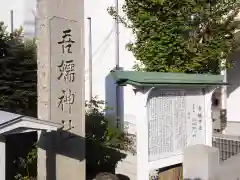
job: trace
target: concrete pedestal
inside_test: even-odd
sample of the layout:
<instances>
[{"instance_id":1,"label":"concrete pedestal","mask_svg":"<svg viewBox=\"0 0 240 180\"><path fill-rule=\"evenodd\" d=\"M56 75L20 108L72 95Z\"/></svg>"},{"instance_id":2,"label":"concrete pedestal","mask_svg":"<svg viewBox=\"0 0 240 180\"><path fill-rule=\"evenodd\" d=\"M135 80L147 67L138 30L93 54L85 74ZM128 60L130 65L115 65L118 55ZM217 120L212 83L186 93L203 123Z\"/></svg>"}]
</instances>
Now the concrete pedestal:
<instances>
[{"instance_id":1,"label":"concrete pedestal","mask_svg":"<svg viewBox=\"0 0 240 180\"><path fill-rule=\"evenodd\" d=\"M185 149L184 153L183 168L183 178L186 179L192 179L211 180L216 180L213 178L215 178L219 165L219 149L208 146L202 145L194 145L196 146L191 146Z\"/></svg>"}]
</instances>

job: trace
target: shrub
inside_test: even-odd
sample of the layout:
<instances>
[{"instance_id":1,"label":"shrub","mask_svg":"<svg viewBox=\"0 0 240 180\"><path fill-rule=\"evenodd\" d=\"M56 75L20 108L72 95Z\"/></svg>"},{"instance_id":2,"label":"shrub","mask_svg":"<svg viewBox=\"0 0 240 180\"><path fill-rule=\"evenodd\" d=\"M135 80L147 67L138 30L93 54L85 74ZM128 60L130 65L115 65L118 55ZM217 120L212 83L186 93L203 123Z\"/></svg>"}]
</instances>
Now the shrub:
<instances>
[{"instance_id":1,"label":"shrub","mask_svg":"<svg viewBox=\"0 0 240 180\"><path fill-rule=\"evenodd\" d=\"M111 120L105 118L104 115L106 109L104 109L104 102L100 101L94 98L88 103L86 103L87 110L86 111L86 156L87 170L93 173L102 172L114 172L116 164L120 160L126 156L118 150L130 150L129 145L131 143L131 139L123 132L114 126Z\"/></svg>"}]
</instances>

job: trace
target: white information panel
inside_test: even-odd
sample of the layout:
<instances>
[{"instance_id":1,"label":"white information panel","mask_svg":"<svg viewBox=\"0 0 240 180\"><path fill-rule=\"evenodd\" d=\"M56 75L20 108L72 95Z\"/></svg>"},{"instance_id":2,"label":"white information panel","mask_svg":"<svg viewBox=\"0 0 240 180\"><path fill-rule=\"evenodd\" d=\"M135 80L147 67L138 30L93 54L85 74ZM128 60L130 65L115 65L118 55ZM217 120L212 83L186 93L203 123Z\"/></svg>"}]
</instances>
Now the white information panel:
<instances>
[{"instance_id":1,"label":"white information panel","mask_svg":"<svg viewBox=\"0 0 240 180\"><path fill-rule=\"evenodd\" d=\"M204 97L200 90L165 90L153 89L150 94L148 100L147 104L148 126L148 151L149 161L155 161L164 158L181 154L186 146L196 144L205 144L205 130L204 126L205 122L204 117Z\"/></svg>"}]
</instances>

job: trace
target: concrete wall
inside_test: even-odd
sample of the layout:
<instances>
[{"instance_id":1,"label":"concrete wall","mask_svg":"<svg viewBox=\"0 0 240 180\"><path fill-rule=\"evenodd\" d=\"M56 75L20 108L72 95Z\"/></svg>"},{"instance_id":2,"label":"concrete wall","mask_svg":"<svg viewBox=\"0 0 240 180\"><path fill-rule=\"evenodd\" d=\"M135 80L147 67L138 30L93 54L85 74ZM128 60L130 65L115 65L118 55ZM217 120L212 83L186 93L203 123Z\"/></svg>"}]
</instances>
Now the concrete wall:
<instances>
[{"instance_id":1,"label":"concrete wall","mask_svg":"<svg viewBox=\"0 0 240 180\"><path fill-rule=\"evenodd\" d=\"M85 38L86 56L85 77L85 96L88 100L89 94L88 55L88 24L87 17L92 17L92 27L93 61L93 87L93 96L99 96L99 99L105 100L108 104L109 107L113 109L113 117L115 113L116 101L115 96L112 95L116 93L115 86L115 82L111 80L107 77L110 71L115 68L116 52L115 50L116 46L115 36L114 21L107 11L107 7L114 6L115 0L99 0L97 1L93 0L85 1ZM135 59L131 53L125 49L125 45L132 39L132 35L130 30L120 25L120 62L120 66L125 70L130 70L134 64ZM124 119L126 121L135 121L135 117L133 112L136 106L137 101L132 100L133 91L129 88L125 88L121 90L121 119ZM124 0L119 0L120 7ZM111 97L107 96L111 94ZM121 122L122 126L124 124Z\"/></svg>"},{"instance_id":2,"label":"concrete wall","mask_svg":"<svg viewBox=\"0 0 240 180\"><path fill-rule=\"evenodd\" d=\"M240 77L239 79L240 73L239 69L240 67L240 62L239 53L237 53L232 55L231 59L233 62L233 67L227 70L227 80L229 84L228 88L227 89L227 93L228 97L227 102L227 117L228 121L235 121L240 122L240 112L239 108L240 90Z\"/></svg>"},{"instance_id":3,"label":"concrete wall","mask_svg":"<svg viewBox=\"0 0 240 180\"><path fill-rule=\"evenodd\" d=\"M227 87L227 121L240 122L240 112L239 108L240 90L240 80L239 75L240 77L240 70L239 72L240 66L240 53L239 48L236 52L230 55L229 60L233 63L232 68L227 69L227 81L229 84ZM240 31L238 30L235 35L235 38L238 42L240 39ZM237 20L239 21L240 19L240 14L239 14L236 19ZM239 136L240 134L240 133L238 134Z\"/></svg>"},{"instance_id":4,"label":"concrete wall","mask_svg":"<svg viewBox=\"0 0 240 180\"><path fill-rule=\"evenodd\" d=\"M138 103L138 99L136 97L132 87L130 86L125 86L120 88L120 99L121 105L120 109L121 115L120 117L122 121L120 122L121 124L120 125L131 134L136 134L136 121L137 117L136 116L139 112L140 114L145 110L136 108ZM110 73L105 79L105 83L106 89L105 93L106 93L105 99L107 103L107 106L111 108L107 111L107 116L112 119L114 120L114 117L116 117L116 92L115 85L116 87L115 80L111 77Z\"/></svg>"},{"instance_id":5,"label":"concrete wall","mask_svg":"<svg viewBox=\"0 0 240 180\"><path fill-rule=\"evenodd\" d=\"M89 0L85 2L85 30L86 64L85 74L86 74L85 78L86 84L86 98L88 98L88 93L89 89L88 82L89 84L88 71L88 30L87 17L92 17L92 27L93 61L93 96L98 95L100 99L105 99L105 78L111 70L115 68L115 41L114 22L111 16L107 13L107 8L114 5L114 0L108 0L110 1L102 0ZM131 68L135 59L129 51L125 50L125 45L131 40L132 36L130 31L126 29L121 25L120 26L120 67L122 67L126 70ZM119 0L120 4L124 1L123 0Z\"/></svg>"}]
</instances>

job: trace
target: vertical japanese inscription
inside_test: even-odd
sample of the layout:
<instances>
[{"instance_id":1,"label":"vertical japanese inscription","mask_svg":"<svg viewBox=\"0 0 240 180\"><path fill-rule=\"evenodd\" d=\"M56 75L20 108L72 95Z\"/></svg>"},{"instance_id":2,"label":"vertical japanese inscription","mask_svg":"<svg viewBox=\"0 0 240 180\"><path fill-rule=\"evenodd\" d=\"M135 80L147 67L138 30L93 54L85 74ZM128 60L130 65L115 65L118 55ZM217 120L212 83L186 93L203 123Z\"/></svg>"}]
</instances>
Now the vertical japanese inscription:
<instances>
[{"instance_id":1,"label":"vertical japanese inscription","mask_svg":"<svg viewBox=\"0 0 240 180\"><path fill-rule=\"evenodd\" d=\"M205 120L203 108L204 104L204 100L203 95L201 92L202 91L193 90L188 92L188 98L187 115L188 129L187 127L188 139L188 145L200 144L204 144L205 140L204 139L205 136L204 127Z\"/></svg>"},{"instance_id":2,"label":"vertical japanese inscription","mask_svg":"<svg viewBox=\"0 0 240 180\"><path fill-rule=\"evenodd\" d=\"M74 60L70 60L69 61L68 56L65 57L67 58L60 61L60 65L57 66L59 71L59 75L57 78L57 80L61 80L63 79L66 84L74 82L75 78L74 66L75 68ZM68 89L64 89L60 90L63 92L59 95L58 100L59 98L58 108L62 111L66 112L69 114L71 114L72 110L72 106L74 105L75 97L75 95L70 88L66 88ZM62 53L65 54L63 53L69 54L73 53L72 50L72 45L76 42L72 40L71 29L67 29L62 31L62 40L57 43L61 45Z\"/></svg>"},{"instance_id":3,"label":"vertical japanese inscription","mask_svg":"<svg viewBox=\"0 0 240 180\"><path fill-rule=\"evenodd\" d=\"M155 88L151 92L149 96L149 100L147 104L148 120L148 149L149 161L153 161L177 155L182 154L184 148L190 145L195 144L204 144L205 136L203 130L203 125L204 117L202 105L203 105L204 99L202 95L199 90L192 89L188 90L177 90L173 89L163 90Z\"/></svg>"},{"instance_id":4,"label":"vertical japanese inscription","mask_svg":"<svg viewBox=\"0 0 240 180\"><path fill-rule=\"evenodd\" d=\"M148 136L149 144L148 142L149 157L149 161L153 161L160 158L164 158L179 154L186 145L186 110L186 99L184 91L175 91L154 89L151 93L150 97L151 97L149 101L147 106L148 110L148 130L149 138Z\"/></svg>"},{"instance_id":5,"label":"vertical japanese inscription","mask_svg":"<svg viewBox=\"0 0 240 180\"><path fill-rule=\"evenodd\" d=\"M81 70L83 71L79 63L79 57L81 57L81 37L78 30L79 28L77 22L65 19L54 17L51 21L51 29L50 33L51 37L51 97L51 118L54 121L59 123L65 121L72 122L74 126L81 126L79 119L81 115L82 99L81 94L82 96L81 79Z\"/></svg>"}]
</instances>

